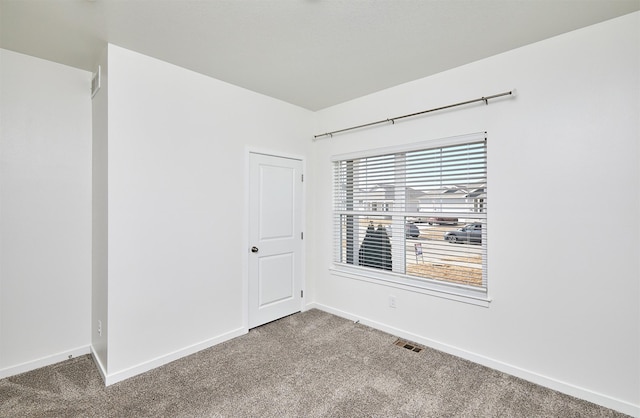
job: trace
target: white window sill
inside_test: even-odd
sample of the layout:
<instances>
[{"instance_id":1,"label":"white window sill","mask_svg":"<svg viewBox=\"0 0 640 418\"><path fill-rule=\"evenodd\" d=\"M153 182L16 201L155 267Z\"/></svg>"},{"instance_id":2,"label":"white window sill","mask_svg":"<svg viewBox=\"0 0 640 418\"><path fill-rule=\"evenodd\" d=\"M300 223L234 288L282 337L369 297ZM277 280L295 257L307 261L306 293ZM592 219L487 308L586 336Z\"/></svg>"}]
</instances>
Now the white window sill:
<instances>
[{"instance_id":1,"label":"white window sill","mask_svg":"<svg viewBox=\"0 0 640 418\"><path fill-rule=\"evenodd\" d=\"M413 292L456 301L483 307L489 307L491 300L488 296L486 291L474 289L469 286L465 286L452 284L441 284L389 272L377 271L372 269L352 268L342 265L335 265L329 268L330 273L336 276L373 283L389 287L401 289Z\"/></svg>"}]
</instances>

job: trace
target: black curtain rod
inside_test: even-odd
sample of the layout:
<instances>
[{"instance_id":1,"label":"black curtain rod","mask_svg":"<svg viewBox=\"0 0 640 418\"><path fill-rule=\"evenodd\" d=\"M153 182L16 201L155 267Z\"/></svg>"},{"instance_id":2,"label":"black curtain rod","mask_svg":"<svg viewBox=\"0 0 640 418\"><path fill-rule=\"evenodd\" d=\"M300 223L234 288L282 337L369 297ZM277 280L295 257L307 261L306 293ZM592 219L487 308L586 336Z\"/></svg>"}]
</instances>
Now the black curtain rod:
<instances>
[{"instance_id":1,"label":"black curtain rod","mask_svg":"<svg viewBox=\"0 0 640 418\"><path fill-rule=\"evenodd\" d=\"M473 103L483 101L487 106L489 100L505 96L511 95L515 92L513 91L506 92L480 98L457 103L422 111L377 121L342 129L321 134L314 135L314 140L325 136L332 137L334 134L371 126L384 123L390 122L394 124L396 120L412 117L428 113Z\"/></svg>"}]
</instances>

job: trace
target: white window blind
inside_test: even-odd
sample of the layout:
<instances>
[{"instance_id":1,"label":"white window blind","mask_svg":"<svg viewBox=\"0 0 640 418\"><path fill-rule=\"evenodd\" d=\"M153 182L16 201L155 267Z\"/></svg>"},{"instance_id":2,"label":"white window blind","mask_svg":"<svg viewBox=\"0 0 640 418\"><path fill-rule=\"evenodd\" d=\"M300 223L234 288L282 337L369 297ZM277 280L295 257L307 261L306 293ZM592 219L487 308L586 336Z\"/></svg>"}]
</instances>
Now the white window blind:
<instances>
[{"instance_id":1,"label":"white window blind","mask_svg":"<svg viewBox=\"0 0 640 418\"><path fill-rule=\"evenodd\" d=\"M363 156L354 155L334 157L334 224L335 244L334 261L337 266L359 269L377 275L387 275L393 279L419 286L446 286L449 293L452 289L471 290L486 293L487 283L487 164L486 137L485 133L445 140L394 150L369 151Z\"/></svg>"}]
</instances>

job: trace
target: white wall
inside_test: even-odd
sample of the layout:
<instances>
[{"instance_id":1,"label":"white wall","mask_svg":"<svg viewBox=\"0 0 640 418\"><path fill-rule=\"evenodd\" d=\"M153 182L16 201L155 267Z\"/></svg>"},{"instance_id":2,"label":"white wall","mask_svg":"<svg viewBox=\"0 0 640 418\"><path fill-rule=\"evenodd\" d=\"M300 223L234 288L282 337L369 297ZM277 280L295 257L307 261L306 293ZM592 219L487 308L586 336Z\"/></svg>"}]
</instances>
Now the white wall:
<instances>
[{"instance_id":1,"label":"white wall","mask_svg":"<svg viewBox=\"0 0 640 418\"><path fill-rule=\"evenodd\" d=\"M108 92L109 88L108 75L108 53L106 45L94 72L100 67L100 88L92 99L92 270L91 303L91 341L92 353L105 379L108 366L108 331L109 327L108 314Z\"/></svg>"},{"instance_id":2,"label":"white wall","mask_svg":"<svg viewBox=\"0 0 640 418\"><path fill-rule=\"evenodd\" d=\"M517 375L632 414L640 414L639 212L640 13L635 13L320 111L316 134L518 88L518 97L442 112L371 129L363 129L313 143L312 189L316 200L310 203L315 224L309 272L315 272L316 304L320 307ZM332 175L330 157L336 154L480 131L488 131L489 199L488 237L490 308L480 307L333 275L329 270L332 255L331 216ZM389 294L396 295L397 309L387 307Z\"/></svg>"},{"instance_id":3,"label":"white wall","mask_svg":"<svg viewBox=\"0 0 640 418\"><path fill-rule=\"evenodd\" d=\"M91 257L91 108L89 99L90 73L5 50L0 50L0 341L0 378L64 359L68 356L89 352L89 330Z\"/></svg>"},{"instance_id":4,"label":"white wall","mask_svg":"<svg viewBox=\"0 0 640 418\"><path fill-rule=\"evenodd\" d=\"M313 116L312 112L275 100L113 45L109 45L108 136L108 382L114 382L177 357L245 332L244 299L246 295L243 278L245 256L247 252L245 206L245 162L247 146L306 157Z\"/></svg>"}]
</instances>

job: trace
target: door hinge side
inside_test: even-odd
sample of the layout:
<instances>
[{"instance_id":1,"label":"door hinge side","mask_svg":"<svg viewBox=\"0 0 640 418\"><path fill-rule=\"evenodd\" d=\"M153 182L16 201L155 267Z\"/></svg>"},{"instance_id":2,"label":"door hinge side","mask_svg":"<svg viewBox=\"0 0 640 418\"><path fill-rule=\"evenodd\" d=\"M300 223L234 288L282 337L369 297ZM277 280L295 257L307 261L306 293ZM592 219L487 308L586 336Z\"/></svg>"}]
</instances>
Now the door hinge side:
<instances>
[{"instance_id":1,"label":"door hinge side","mask_svg":"<svg viewBox=\"0 0 640 418\"><path fill-rule=\"evenodd\" d=\"M301 299L303 296L303 290L301 290Z\"/></svg>"},{"instance_id":2,"label":"door hinge side","mask_svg":"<svg viewBox=\"0 0 640 418\"><path fill-rule=\"evenodd\" d=\"M303 232L301 232L301 240L305 239L304 238Z\"/></svg>"},{"instance_id":3,"label":"door hinge side","mask_svg":"<svg viewBox=\"0 0 640 418\"><path fill-rule=\"evenodd\" d=\"M304 174L301 174L301 182L304 182Z\"/></svg>"}]
</instances>

